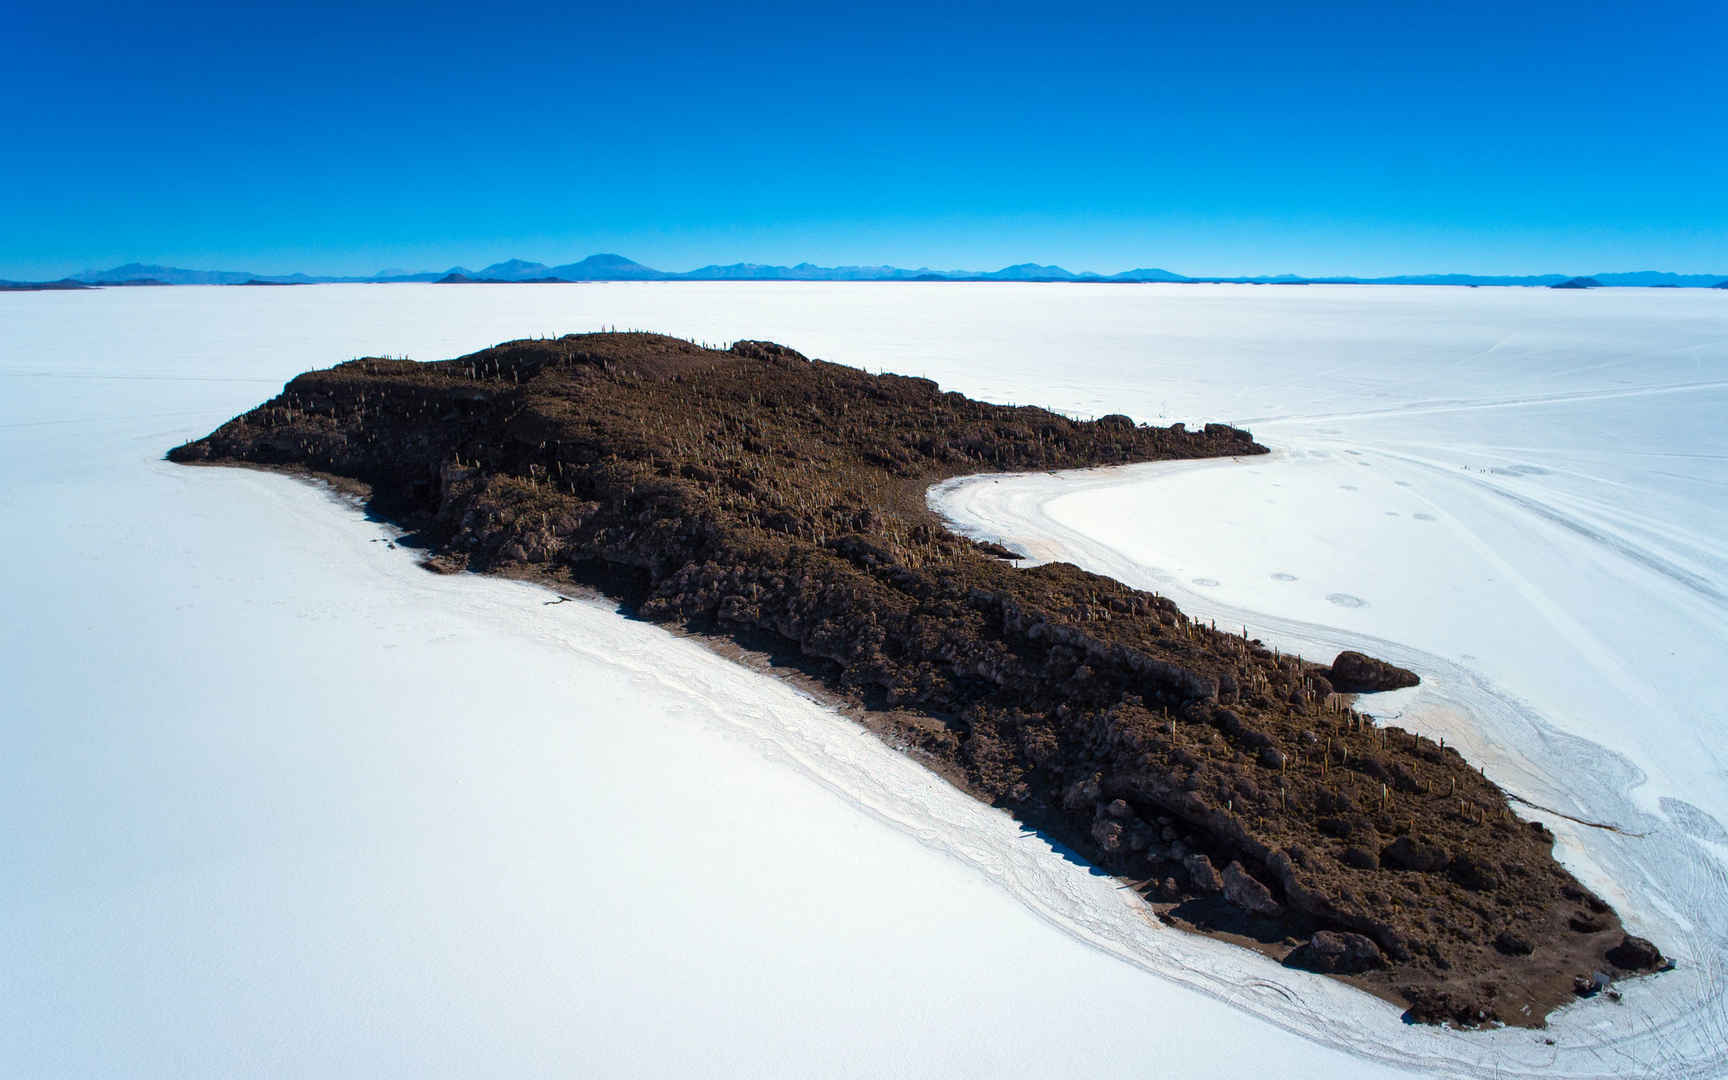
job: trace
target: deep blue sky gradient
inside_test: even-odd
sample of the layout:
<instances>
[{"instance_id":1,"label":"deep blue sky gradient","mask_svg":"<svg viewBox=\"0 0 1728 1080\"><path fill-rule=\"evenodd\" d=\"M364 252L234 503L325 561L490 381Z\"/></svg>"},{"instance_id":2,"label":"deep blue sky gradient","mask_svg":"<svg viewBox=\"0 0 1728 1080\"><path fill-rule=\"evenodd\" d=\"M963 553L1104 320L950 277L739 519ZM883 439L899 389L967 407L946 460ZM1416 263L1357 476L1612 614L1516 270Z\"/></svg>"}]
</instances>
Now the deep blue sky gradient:
<instances>
[{"instance_id":1,"label":"deep blue sky gradient","mask_svg":"<svg viewBox=\"0 0 1728 1080\"><path fill-rule=\"evenodd\" d=\"M0 277L40 278L133 260L261 272L370 273L386 267L436 269L518 256L556 263L610 250L671 271L725 261L863 263L985 269L1028 259L1105 272L1152 265L1187 273L1583 272L1642 269L1728 273L1728 1L1699 3L1035 4L532 6L510 3L105 4L76 1L12 6L0 25Z\"/></svg>"}]
</instances>

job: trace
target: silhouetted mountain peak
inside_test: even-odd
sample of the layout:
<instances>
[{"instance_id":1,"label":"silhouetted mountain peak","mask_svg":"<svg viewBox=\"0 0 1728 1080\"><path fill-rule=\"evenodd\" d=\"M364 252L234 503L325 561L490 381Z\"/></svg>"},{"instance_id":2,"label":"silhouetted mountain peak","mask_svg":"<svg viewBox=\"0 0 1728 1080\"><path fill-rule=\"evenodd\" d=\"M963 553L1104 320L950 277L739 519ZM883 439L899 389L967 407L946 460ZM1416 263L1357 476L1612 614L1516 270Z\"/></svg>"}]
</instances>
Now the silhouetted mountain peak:
<instances>
[{"instance_id":1,"label":"silhouetted mountain peak","mask_svg":"<svg viewBox=\"0 0 1728 1080\"><path fill-rule=\"evenodd\" d=\"M473 276L495 280L512 280L522 278L542 276L550 273L550 268L543 263L517 259L511 259L485 266Z\"/></svg>"},{"instance_id":2,"label":"silhouetted mountain peak","mask_svg":"<svg viewBox=\"0 0 1728 1080\"><path fill-rule=\"evenodd\" d=\"M552 275L567 280L651 280L675 276L643 265L625 257L614 253L602 253L590 256L577 262L552 267L548 272Z\"/></svg>"},{"instance_id":3,"label":"silhouetted mountain peak","mask_svg":"<svg viewBox=\"0 0 1728 1080\"><path fill-rule=\"evenodd\" d=\"M1042 265L1028 262L1009 266L997 271L982 276L990 279L1005 280L1067 280L1078 276L1060 266L1050 265Z\"/></svg>"}]
</instances>

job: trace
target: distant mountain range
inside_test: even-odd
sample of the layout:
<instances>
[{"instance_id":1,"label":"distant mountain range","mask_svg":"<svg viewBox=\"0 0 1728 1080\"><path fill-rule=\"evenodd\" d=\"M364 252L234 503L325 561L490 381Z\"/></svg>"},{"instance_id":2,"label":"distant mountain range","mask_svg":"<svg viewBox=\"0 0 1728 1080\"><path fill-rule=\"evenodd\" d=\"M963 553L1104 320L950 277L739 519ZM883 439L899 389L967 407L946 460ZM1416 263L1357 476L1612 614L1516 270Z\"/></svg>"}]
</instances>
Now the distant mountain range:
<instances>
[{"instance_id":1,"label":"distant mountain range","mask_svg":"<svg viewBox=\"0 0 1728 1080\"><path fill-rule=\"evenodd\" d=\"M196 270L134 262L104 270L87 270L53 283L0 282L0 289L125 285L288 285L326 283L527 283L617 281L893 281L912 282L979 281L1114 283L1376 284L1479 286L1648 287L1728 287L1728 275L1678 274L1656 271L1593 274L1586 277L1565 274L1525 275L1417 274L1370 278L1347 276L1306 277L1292 274L1258 276L1191 276L1155 268L1140 268L1107 275L1089 272L1075 273L1058 266L1026 262L991 271L912 269L889 266L820 266L806 262L791 266L744 263L706 266L683 273L654 269L617 254L595 254L579 261L556 265L511 258L473 271L459 265L442 271L384 270L370 276L313 275L302 273L276 275L242 271Z\"/></svg>"}]
</instances>

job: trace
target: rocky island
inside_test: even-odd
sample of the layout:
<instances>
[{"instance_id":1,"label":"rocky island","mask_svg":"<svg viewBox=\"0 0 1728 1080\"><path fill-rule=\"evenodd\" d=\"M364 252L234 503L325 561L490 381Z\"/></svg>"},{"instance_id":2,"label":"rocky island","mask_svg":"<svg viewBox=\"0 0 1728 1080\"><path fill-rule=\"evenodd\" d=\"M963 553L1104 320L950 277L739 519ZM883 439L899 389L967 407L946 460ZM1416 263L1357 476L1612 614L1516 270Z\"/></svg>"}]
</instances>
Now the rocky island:
<instances>
[{"instance_id":1,"label":"rocky island","mask_svg":"<svg viewBox=\"0 0 1728 1080\"><path fill-rule=\"evenodd\" d=\"M1007 550L954 535L924 505L929 485L957 475L1264 453L1247 432L1223 425L1144 427L1121 415L1083 422L1037 408L982 404L918 378L868 374L759 341L717 351L666 336L628 333L517 341L443 363L367 358L295 377L278 397L168 454L174 462L257 465L363 485L372 511L411 530L431 569L502 573L600 589L643 617L768 655L856 709L861 719L944 776L1135 886L1161 918L1339 978L1405 1006L1415 1022L1538 1026L1558 1004L1667 962L1554 860L1552 833L1511 813L1507 796L1452 749L1362 715L1351 695L1415 683L1415 674L1352 652L1320 665L1187 617L1169 600L1062 563L1021 569Z\"/></svg>"}]
</instances>

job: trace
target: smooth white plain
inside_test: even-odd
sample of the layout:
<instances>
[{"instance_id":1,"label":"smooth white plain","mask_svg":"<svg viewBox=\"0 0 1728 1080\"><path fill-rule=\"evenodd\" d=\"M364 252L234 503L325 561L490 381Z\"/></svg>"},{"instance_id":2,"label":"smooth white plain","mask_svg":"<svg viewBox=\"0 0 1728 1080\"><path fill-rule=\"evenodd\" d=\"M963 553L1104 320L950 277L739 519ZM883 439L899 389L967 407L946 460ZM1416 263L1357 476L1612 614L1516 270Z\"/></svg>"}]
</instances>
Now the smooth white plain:
<instances>
[{"instance_id":1,"label":"smooth white plain","mask_svg":"<svg viewBox=\"0 0 1728 1080\"><path fill-rule=\"evenodd\" d=\"M1601 744L1589 763L1634 761L1657 782L1597 778L1644 816L1672 795L1694 834L1707 834L1724 805L1721 774L1672 720L1568 706L1591 692L1548 685L1549 660L1520 687L1480 560L1511 559L1523 597L1555 591L1531 563L1612 557L1518 541L1522 524L1458 507L1520 503L1460 476L1485 461L1546 469L1484 474L1548 513L1617 482L1583 525L1617 519L1648 574L1595 575L1569 598L1573 642L1604 634L1578 607L1647 619L1644 640L1688 610L1645 579L1652 574L1707 606L1722 581L1720 433L1728 296L1683 292L1157 287L654 284L647 285L126 290L0 296L0 525L7 709L0 927L7 946L0 1062L11 1075L419 1075L530 1074L1025 1075L1105 1070L1131 1075L1363 1075L1393 1065L1444 1073L1708 1074L1720 1068L1722 917L1652 916L1687 967L1621 1009L1569 1010L1548 1045L1529 1031L1468 1035L1402 1027L1390 1005L1146 923L1115 889L808 701L654 628L505 582L424 575L381 529L311 488L270 474L168 467L159 453L271 395L292 374L360 354L448 357L515 336L635 326L716 342L763 336L836 361L935 377L952 390L1092 414L1247 420L1283 457L1211 472L1119 473L1102 505L1080 490L1026 496L1049 510L1044 543L1076 533L1143 582L1216 579L1212 600L1296 637L1385 637L1449 662L1425 714L1474 730L1444 686L1479 681L1489 702L1524 697L1522 718ZM1721 728L1719 671L1604 664L1622 639L1574 661L1693 718L1695 744ZM1397 533L1343 555L1328 546L1381 523L1342 498L1349 468L1378 478L1356 503L1468 536L1419 549L1418 574ZM1570 422L1532 425L1507 463L1505 428L1474 434L1454 421L1592 403L1603 438ZM1649 872L1687 880L1691 896L1721 894L1721 849L1704 838ZM1393 452L1434 481L1410 507L1394 504ZM1419 618L1448 587L1460 596L1446 620ZM1389 436L1427 415L1419 451ZM1580 863L1585 874L1638 863L1636 854ZM1282 509L1240 511L1292 485Z\"/></svg>"}]
</instances>

